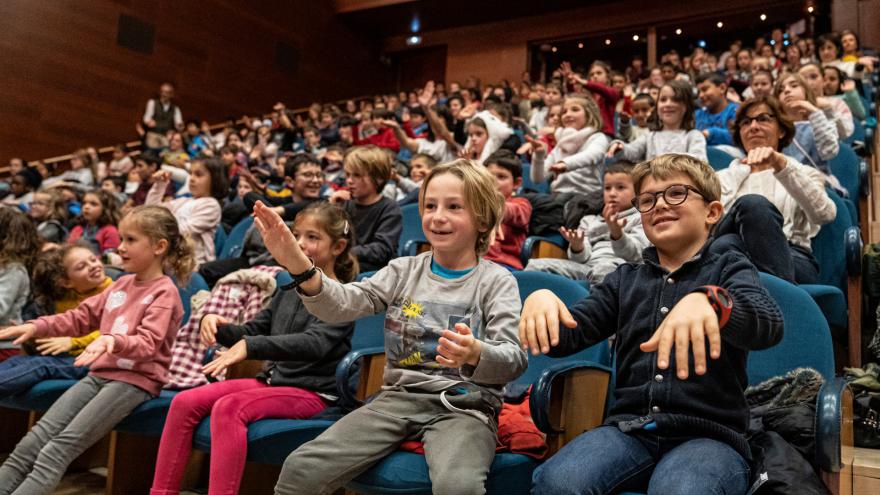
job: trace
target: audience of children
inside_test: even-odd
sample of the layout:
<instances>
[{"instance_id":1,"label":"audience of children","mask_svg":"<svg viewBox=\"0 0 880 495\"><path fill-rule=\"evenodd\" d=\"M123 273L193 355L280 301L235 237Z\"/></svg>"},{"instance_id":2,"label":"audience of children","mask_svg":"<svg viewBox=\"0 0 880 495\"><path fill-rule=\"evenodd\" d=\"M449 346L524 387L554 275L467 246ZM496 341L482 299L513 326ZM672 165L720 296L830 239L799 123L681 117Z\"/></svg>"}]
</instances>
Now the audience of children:
<instances>
[{"instance_id":1,"label":"audience of children","mask_svg":"<svg viewBox=\"0 0 880 495\"><path fill-rule=\"evenodd\" d=\"M247 453L247 424L265 418L304 419L319 413L336 401L335 367L349 350L353 326L351 322L327 323L310 314L296 290L279 290L270 306L244 325L230 325L226 319L215 315L206 315L200 320L201 339L207 345L221 344L229 349L217 353L218 357L203 368L205 373L215 377L244 359L269 360L255 379L226 380L180 392L172 402L161 439L151 495L178 494L192 446L193 431L205 416L211 415L212 439L209 484L212 493L238 493ZM296 216L292 234L302 251L327 278L343 283L352 282L358 271L357 262L351 252L354 241L353 230L345 212L329 203L315 203Z\"/></svg>"},{"instance_id":2,"label":"audience of children","mask_svg":"<svg viewBox=\"0 0 880 495\"><path fill-rule=\"evenodd\" d=\"M604 207L601 215L592 214L584 216L576 229L560 228L560 232L568 243L567 255L569 259L531 259L525 269L527 271L541 271L554 273L576 280L586 280L593 284L599 284L622 263L640 263L642 259L642 251L650 245L645 236L638 211L633 207L634 191L631 176L633 166L630 162L619 161L607 167L604 172L603 189Z\"/></svg>"},{"instance_id":3,"label":"audience of children","mask_svg":"<svg viewBox=\"0 0 880 495\"><path fill-rule=\"evenodd\" d=\"M487 251L504 216L504 200L493 177L486 168L469 161L459 160L435 167L424 180L419 203L424 233L434 250L414 257L397 258L371 277L354 284L342 284L318 273L278 215L259 204L255 209L256 221L273 256L296 277L305 307L323 321L349 321L385 309L387 322L402 333L386 332L386 366L383 391L368 404L348 414L314 440L303 445L287 458L276 486L276 493L332 493L396 448L401 441L414 437L423 441L434 493L482 493L495 450L495 418L501 406L501 387L525 371L527 355L517 346L516 327L520 304L516 283L509 271L480 257Z\"/></svg>"},{"instance_id":4,"label":"audience of children","mask_svg":"<svg viewBox=\"0 0 880 495\"><path fill-rule=\"evenodd\" d=\"M204 341L228 346L203 371L216 376L245 358L270 360L258 379L224 381L183 392L173 401L162 442L152 493L177 493L196 424L210 413L217 451L212 453L210 491L237 492L246 455L246 424L264 417L310 417L335 402L333 370L349 348L352 319L384 309L388 326L415 319L433 331L386 342L385 389L378 398L290 456L277 483L278 494L334 490L392 450L402 436L384 433L383 424L413 429L425 442L435 492L480 492L494 451L494 422L501 387L523 371L526 357L514 345L556 355L571 354L615 333L619 343L618 386L623 392L605 426L582 435L535 472L534 493L554 493L558 483L582 489L616 485L664 492L676 472L666 465L699 458L707 467L686 480L701 490L724 478L735 493L744 479L742 377L747 350L772 345L779 337L779 313L759 285L752 266L796 283L818 283L818 267L809 242L837 213L824 184L838 185L827 164L867 112L857 91L857 64L870 71L873 59L860 56L857 37L848 32L842 45L833 38L818 40L819 65L803 38L782 46L731 47L720 59L698 48L690 57L668 52L659 68L620 72L597 60L581 75L565 62L549 82L481 86L475 78L339 106L315 104L305 118L277 104L269 117L230 124L214 136L205 123L187 122L185 133L171 97L151 102L169 129L149 128L153 149L133 153L119 144L106 165L92 148L75 151L68 170L52 177L49 165L13 160L0 214L0 329L0 338L13 338L31 352L0 364L0 393L16 393L47 377L85 378L58 401L0 468L0 493L50 491L70 461L161 386L181 311L176 292L163 272L174 272L180 286L197 266L210 285L233 270L278 263L293 273L297 290L280 289L268 310L241 326L210 315L201 321ZM508 271L523 269L519 256L526 236L538 231L563 234L569 259L532 259L524 269L551 272L591 283L591 296L568 311L547 292L535 294L525 305L517 342L518 293ZM399 206L418 202L430 253L395 260L403 223ZM257 216L238 258L215 260L215 229L228 231L250 214ZM700 316L710 345L671 350L661 337ZM736 159L716 176L705 165L707 146L723 145ZM635 458L654 467L653 474L620 480L611 468ZM525 166L527 159L532 183L549 185L550 194L520 194ZM131 273L111 285L99 260L106 259ZM45 313L64 313L21 324L29 298ZM653 406L653 428L630 428L634 416ZM734 311L717 315L704 303L726 295ZM728 408L722 411L706 398L709 387L722 388ZM648 456L659 437L682 434L675 445ZM460 432L475 441L464 444L446 439L440 430ZM665 387L663 400L626 390ZM653 299L656 317L629 308ZM663 322L656 333L633 322L649 319ZM358 269L377 274L350 285ZM682 428L678 414L702 419ZM618 328L616 313L637 315ZM560 330L538 322L555 320L570 328ZM643 377L655 358L658 375ZM254 410L254 397L273 397ZM721 327L727 336L719 345L713 340ZM451 414L447 402L469 414ZM352 443L354 430L367 437ZM707 375L706 352L714 365Z\"/></svg>"},{"instance_id":5,"label":"audience of children","mask_svg":"<svg viewBox=\"0 0 880 495\"><path fill-rule=\"evenodd\" d=\"M84 336L97 326L101 333L74 361L75 365L91 367L89 375L78 382L57 400L19 443L0 468L0 494L16 493L51 494L72 460L113 429L116 424L141 403L158 394L165 380L172 345L183 314L179 293L166 271L174 274L178 280L187 280L194 267L192 242L179 231L176 218L165 208L144 205L133 210L119 223L122 240L119 249L123 268L131 274L121 277L102 292L85 300L74 309L58 315L41 317L30 322L0 330L0 339L15 338L15 343L21 344L35 337Z\"/></svg>"}]
</instances>

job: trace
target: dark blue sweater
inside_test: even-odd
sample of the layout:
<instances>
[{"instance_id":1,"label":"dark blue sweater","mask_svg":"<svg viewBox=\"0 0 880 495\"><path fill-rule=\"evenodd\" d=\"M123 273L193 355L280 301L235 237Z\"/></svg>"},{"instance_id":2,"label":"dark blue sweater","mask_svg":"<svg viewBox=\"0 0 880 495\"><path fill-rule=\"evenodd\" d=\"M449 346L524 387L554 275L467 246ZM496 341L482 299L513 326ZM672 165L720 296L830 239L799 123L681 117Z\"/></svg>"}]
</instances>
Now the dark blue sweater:
<instances>
[{"instance_id":1,"label":"dark blue sweater","mask_svg":"<svg viewBox=\"0 0 880 495\"><path fill-rule=\"evenodd\" d=\"M779 342L783 334L782 315L775 302L760 285L757 271L748 259L736 252L708 253L709 240L698 255L671 274L660 265L655 247L644 250L644 264L623 264L592 291L589 297L577 303L570 311L579 326L574 330L561 329L559 345L550 350L553 357L570 355L616 334L616 371L615 402L605 423L614 424L650 415L658 424L657 434L667 436L703 436L726 441L748 457L748 449L743 436L748 424L749 410L743 393L748 384L746 366L748 350L768 348ZM694 373L693 354L689 352L689 378L684 380L677 379L674 347L667 370L660 370L656 364L656 352L644 353L638 346L650 338L668 313L684 296L705 285L716 285L727 289L733 300L733 309L727 324L721 329L722 347L720 358L712 360L706 343L707 373L701 376Z\"/></svg>"}]
</instances>

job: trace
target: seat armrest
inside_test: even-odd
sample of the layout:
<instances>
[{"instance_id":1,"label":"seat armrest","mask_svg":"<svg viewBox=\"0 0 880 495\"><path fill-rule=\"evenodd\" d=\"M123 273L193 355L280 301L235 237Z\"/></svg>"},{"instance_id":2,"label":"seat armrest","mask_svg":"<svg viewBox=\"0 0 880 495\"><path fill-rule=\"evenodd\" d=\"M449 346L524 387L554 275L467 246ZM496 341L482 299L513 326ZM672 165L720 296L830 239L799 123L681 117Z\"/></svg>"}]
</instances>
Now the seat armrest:
<instances>
[{"instance_id":1,"label":"seat armrest","mask_svg":"<svg viewBox=\"0 0 880 495\"><path fill-rule=\"evenodd\" d=\"M521 250L521 263L525 266L527 265L529 260L533 257L534 251L539 245L540 243L545 242L557 247L564 252L567 248L564 242L560 243L558 239L542 236L528 236L526 239Z\"/></svg>"},{"instance_id":2,"label":"seat armrest","mask_svg":"<svg viewBox=\"0 0 880 495\"><path fill-rule=\"evenodd\" d=\"M529 398L532 417L537 427L542 431L549 434L557 434L565 432L563 428L552 423L555 415L553 410L554 384L557 378L570 375L578 371L589 370L599 372L606 375L610 381L611 368L597 363L580 360L563 362L545 368L535 381ZM606 387L602 394L607 394L607 380ZM605 405L604 401L601 405L603 413Z\"/></svg>"},{"instance_id":3,"label":"seat armrest","mask_svg":"<svg viewBox=\"0 0 880 495\"><path fill-rule=\"evenodd\" d=\"M868 172L869 168L866 160L862 159L859 163L859 176L860 194L862 197L866 197L869 195L870 185L870 177Z\"/></svg>"},{"instance_id":4,"label":"seat armrest","mask_svg":"<svg viewBox=\"0 0 880 495\"><path fill-rule=\"evenodd\" d=\"M384 355L384 347L371 347L350 351L337 365L335 376L337 389L343 402L355 406L359 406L363 404L363 396L358 398L359 392L365 392L360 384L365 384L370 377L365 376L370 372L371 366L359 366L360 361L364 358L379 355ZM350 381L352 377L359 369L362 372L357 389L353 389Z\"/></svg>"},{"instance_id":5,"label":"seat armrest","mask_svg":"<svg viewBox=\"0 0 880 495\"><path fill-rule=\"evenodd\" d=\"M817 399L816 418L816 461L819 468L823 471L831 473L839 472L843 466L851 462L853 443L853 397L851 391L843 378L837 377L826 381L821 388Z\"/></svg>"},{"instance_id":6,"label":"seat armrest","mask_svg":"<svg viewBox=\"0 0 880 495\"><path fill-rule=\"evenodd\" d=\"M861 268L862 250L863 246L860 229L854 225L845 230L844 237L845 251L847 271L850 277L856 277L860 276L862 272Z\"/></svg>"}]
</instances>

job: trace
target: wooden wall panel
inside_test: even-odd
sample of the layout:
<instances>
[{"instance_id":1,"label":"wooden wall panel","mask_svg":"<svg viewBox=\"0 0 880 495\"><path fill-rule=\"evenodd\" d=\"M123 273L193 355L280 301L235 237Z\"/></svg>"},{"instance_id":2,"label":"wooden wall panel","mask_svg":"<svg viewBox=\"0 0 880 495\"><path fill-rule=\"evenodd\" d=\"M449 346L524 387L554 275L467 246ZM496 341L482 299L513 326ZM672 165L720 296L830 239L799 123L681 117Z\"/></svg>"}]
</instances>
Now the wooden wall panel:
<instances>
[{"instance_id":1,"label":"wooden wall panel","mask_svg":"<svg viewBox=\"0 0 880 495\"><path fill-rule=\"evenodd\" d=\"M83 145L105 146L135 138L134 123L140 119L146 102L166 79L174 82L184 118L197 117L216 122L228 117L268 111L276 101L283 101L292 107L304 106L314 100L327 101L376 92L388 87L392 80L390 70L379 63L379 45L355 33L336 19L331 2L300 0L181 0L81 0L2 0L0 8L0 168L14 155L31 160L67 153ZM116 45L119 14L131 15L155 25L155 45L149 56ZM285 73L275 67L275 49L279 40L298 48L297 72Z\"/></svg>"}]
</instances>

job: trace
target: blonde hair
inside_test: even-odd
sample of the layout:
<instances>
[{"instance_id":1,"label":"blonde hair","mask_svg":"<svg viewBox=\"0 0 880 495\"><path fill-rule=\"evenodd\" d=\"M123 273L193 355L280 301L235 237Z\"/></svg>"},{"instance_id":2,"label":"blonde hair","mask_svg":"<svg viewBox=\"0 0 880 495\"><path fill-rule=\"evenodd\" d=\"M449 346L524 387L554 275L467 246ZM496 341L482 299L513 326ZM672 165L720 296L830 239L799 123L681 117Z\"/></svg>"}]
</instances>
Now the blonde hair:
<instances>
[{"instance_id":1,"label":"blonde hair","mask_svg":"<svg viewBox=\"0 0 880 495\"><path fill-rule=\"evenodd\" d=\"M433 179L444 174L450 174L458 178L463 182L464 200L479 229L485 229L478 234L475 246L476 254L481 256L485 254L494 240L495 232L504 218L505 199L498 190L496 180L486 167L481 166L470 160L458 159L433 168L423 182L419 192L419 212L423 215L425 207L425 195L428 186Z\"/></svg>"},{"instance_id":2,"label":"blonde hair","mask_svg":"<svg viewBox=\"0 0 880 495\"><path fill-rule=\"evenodd\" d=\"M565 104L571 102L583 108L585 112L586 120L586 126L601 131L603 127L603 123L601 113L599 108L592 96L588 94L571 94L564 99L563 106L563 114Z\"/></svg>"},{"instance_id":3,"label":"blonde hair","mask_svg":"<svg viewBox=\"0 0 880 495\"><path fill-rule=\"evenodd\" d=\"M714 170L705 162L688 155L671 153L658 156L653 159L639 163L633 170L632 177L634 189L637 196L641 191L641 185L645 178L650 177L661 180L669 179L675 175L681 174L689 177L696 188L706 201L719 201L721 196L721 189L720 182Z\"/></svg>"},{"instance_id":4,"label":"blonde hair","mask_svg":"<svg viewBox=\"0 0 880 495\"><path fill-rule=\"evenodd\" d=\"M141 231L154 242L164 239L169 243L163 261L163 271L175 275L178 286L185 286L196 267L193 241L187 236L181 234L177 220L167 208L155 205L142 205L131 210L123 219L134 223Z\"/></svg>"},{"instance_id":5,"label":"blonde hair","mask_svg":"<svg viewBox=\"0 0 880 495\"><path fill-rule=\"evenodd\" d=\"M393 159L390 153L386 150L374 145L366 145L352 148L345 154L343 161L344 170L358 173L367 176L373 181L376 186L377 192L381 193L385 185L391 177L393 163Z\"/></svg>"}]
</instances>

